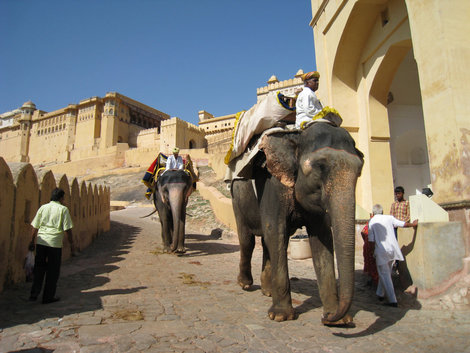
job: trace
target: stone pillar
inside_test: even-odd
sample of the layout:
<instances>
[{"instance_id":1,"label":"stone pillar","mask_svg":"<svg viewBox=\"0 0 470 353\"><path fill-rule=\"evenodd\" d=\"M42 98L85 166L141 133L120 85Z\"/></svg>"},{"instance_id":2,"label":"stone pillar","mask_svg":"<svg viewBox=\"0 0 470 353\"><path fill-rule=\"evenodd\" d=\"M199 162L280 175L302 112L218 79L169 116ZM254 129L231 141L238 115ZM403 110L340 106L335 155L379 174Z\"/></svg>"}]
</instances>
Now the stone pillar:
<instances>
[{"instance_id":1,"label":"stone pillar","mask_svg":"<svg viewBox=\"0 0 470 353\"><path fill-rule=\"evenodd\" d=\"M406 0L413 43L413 50L419 72L425 128L428 147L432 186L434 194L433 199L437 202L458 202L470 199L470 130L469 125L470 107L468 100L468 82L470 82L470 71L464 69L470 56L470 47L468 43L470 2L458 0L438 1L440 0L418 1ZM439 55L436 55L436 42L438 46Z\"/></svg>"}]
</instances>

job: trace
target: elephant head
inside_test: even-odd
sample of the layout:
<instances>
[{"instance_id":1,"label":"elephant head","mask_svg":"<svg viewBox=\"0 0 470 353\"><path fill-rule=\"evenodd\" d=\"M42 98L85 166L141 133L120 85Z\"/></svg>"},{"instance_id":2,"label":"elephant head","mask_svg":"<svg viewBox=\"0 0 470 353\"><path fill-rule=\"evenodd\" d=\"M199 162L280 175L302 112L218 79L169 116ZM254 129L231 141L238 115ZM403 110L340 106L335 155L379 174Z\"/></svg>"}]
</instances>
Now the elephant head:
<instances>
[{"instance_id":1,"label":"elephant head","mask_svg":"<svg viewBox=\"0 0 470 353\"><path fill-rule=\"evenodd\" d=\"M190 195L192 191L192 179L189 174L182 170L168 170L161 175L157 180L154 196L154 203L159 215L160 220L162 227L162 236L164 251L178 252L181 253L185 252L184 246L186 206Z\"/></svg>"},{"instance_id":2,"label":"elephant head","mask_svg":"<svg viewBox=\"0 0 470 353\"><path fill-rule=\"evenodd\" d=\"M306 218L325 219L327 224L331 226L334 247L339 276L338 301L334 312L326 312L324 323L334 322L343 318L351 305L354 289L355 216L355 192L357 179L360 175L363 163L363 155L355 146L355 142L345 129L325 123L315 123L301 133L283 134L275 134L264 137L260 147L265 151L267 170L283 184L289 188L293 188L296 206ZM316 229L311 229L314 234Z\"/></svg>"}]
</instances>

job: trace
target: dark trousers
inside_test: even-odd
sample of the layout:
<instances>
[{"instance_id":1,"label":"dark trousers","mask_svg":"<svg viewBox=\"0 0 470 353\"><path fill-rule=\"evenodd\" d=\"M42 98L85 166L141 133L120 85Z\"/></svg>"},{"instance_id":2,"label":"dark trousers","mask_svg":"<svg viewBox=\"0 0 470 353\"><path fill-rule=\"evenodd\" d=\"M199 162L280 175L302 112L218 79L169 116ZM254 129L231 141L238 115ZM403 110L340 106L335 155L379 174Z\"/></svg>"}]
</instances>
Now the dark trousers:
<instances>
[{"instance_id":1,"label":"dark trousers","mask_svg":"<svg viewBox=\"0 0 470 353\"><path fill-rule=\"evenodd\" d=\"M33 282L31 290L31 297L37 298L39 295L45 278L45 283L43 295L43 301L49 301L55 297L56 287L60 272L62 249L36 244L36 251L35 264L33 274Z\"/></svg>"}]
</instances>

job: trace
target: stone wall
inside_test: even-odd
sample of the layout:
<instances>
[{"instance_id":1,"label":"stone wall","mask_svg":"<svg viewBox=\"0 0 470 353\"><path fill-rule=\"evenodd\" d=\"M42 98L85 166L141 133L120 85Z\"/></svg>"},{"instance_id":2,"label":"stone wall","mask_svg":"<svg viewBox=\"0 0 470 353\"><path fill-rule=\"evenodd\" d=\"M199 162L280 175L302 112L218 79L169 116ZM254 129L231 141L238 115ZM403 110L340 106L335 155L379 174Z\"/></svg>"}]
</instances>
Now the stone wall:
<instances>
[{"instance_id":1,"label":"stone wall","mask_svg":"<svg viewBox=\"0 0 470 353\"><path fill-rule=\"evenodd\" d=\"M207 186L203 183L198 183L198 189L202 197L210 202L213 211L217 219L228 227L236 232L237 230L235 217L232 205L232 200L226 197L215 188L211 186Z\"/></svg>"},{"instance_id":2,"label":"stone wall","mask_svg":"<svg viewBox=\"0 0 470 353\"><path fill-rule=\"evenodd\" d=\"M78 250L82 250L88 246L96 236L110 229L110 190L101 186L94 185L83 182L80 185L75 177L70 184L66 174L56 178L51 171L44 171L36 172L29 163L6 163L4 159L0 156L0 184L2 188L0 195L0 293L4 286L21 282L25 280L25 275L23 266L31 236L32 229L30 224L41 205L49 202L51 191L56 187L62 188L65 192L65 199L64 204L69 208L74 225L73 231L75 244ZM64 237L64 243L62 259L64 260L70 257L70 247L67 237Z\"/></svg>"}]
</instances>

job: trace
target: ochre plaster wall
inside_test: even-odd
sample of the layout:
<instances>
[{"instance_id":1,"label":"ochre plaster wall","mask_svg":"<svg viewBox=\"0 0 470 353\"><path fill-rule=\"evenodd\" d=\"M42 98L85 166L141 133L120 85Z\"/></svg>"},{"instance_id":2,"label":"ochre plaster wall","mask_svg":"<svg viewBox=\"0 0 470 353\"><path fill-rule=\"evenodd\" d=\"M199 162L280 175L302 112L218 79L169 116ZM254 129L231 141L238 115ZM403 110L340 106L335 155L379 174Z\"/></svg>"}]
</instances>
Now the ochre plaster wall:
<instances>
[{"instance_id":1,"label":"ochre plaster wall","mask_svg":"<svg viewBox=\"0 0 470 353\"><path fill-rule=\"evenodd\" d=\"M458 201L470 199L470 126L469 121L470 111L468 88L470 80L470 71L465 69L470 59L470 46L468 38L470 31L470 24L468 20L470 12L470 2L466 0L455 0L441 1L437 0L421 1L413 1L407 0L406 3L410 20L410 25L413 41L413 48L418 68L422 97L431 173L431 179L436 202L443 202ZM436 55L436 44L438 48L438 55Z\"/></svg>"},{"instance_id":2,"label":"ochre plaster wall","mask_svg":"<svg viewBox=\"0 0 470 353\"><path fill-rule=\"evenodd\" d=\"M359 149L365 153L365 163L362 175L359 181L357 202L366 210L376 203L388 206L393 200L394 175L391 166L390 138L388 109L390 88L401 63L411 51L418 71L418 80L424 123L431 181L435 201L439 203L463 201L470 199L470 140L468 90L470 71L463 69L470 58L470 46L468 42L470 2L466 0L452 0L446 1L432 0L332 1L312 0L312 21L317 69L320 73L320 87L317 93L324 105L332 105L340 111L344 120L343 126L350 131L357 130L355 138ZM436 56L436 44L440 53Z\"/></svg>"}]
</instances>

